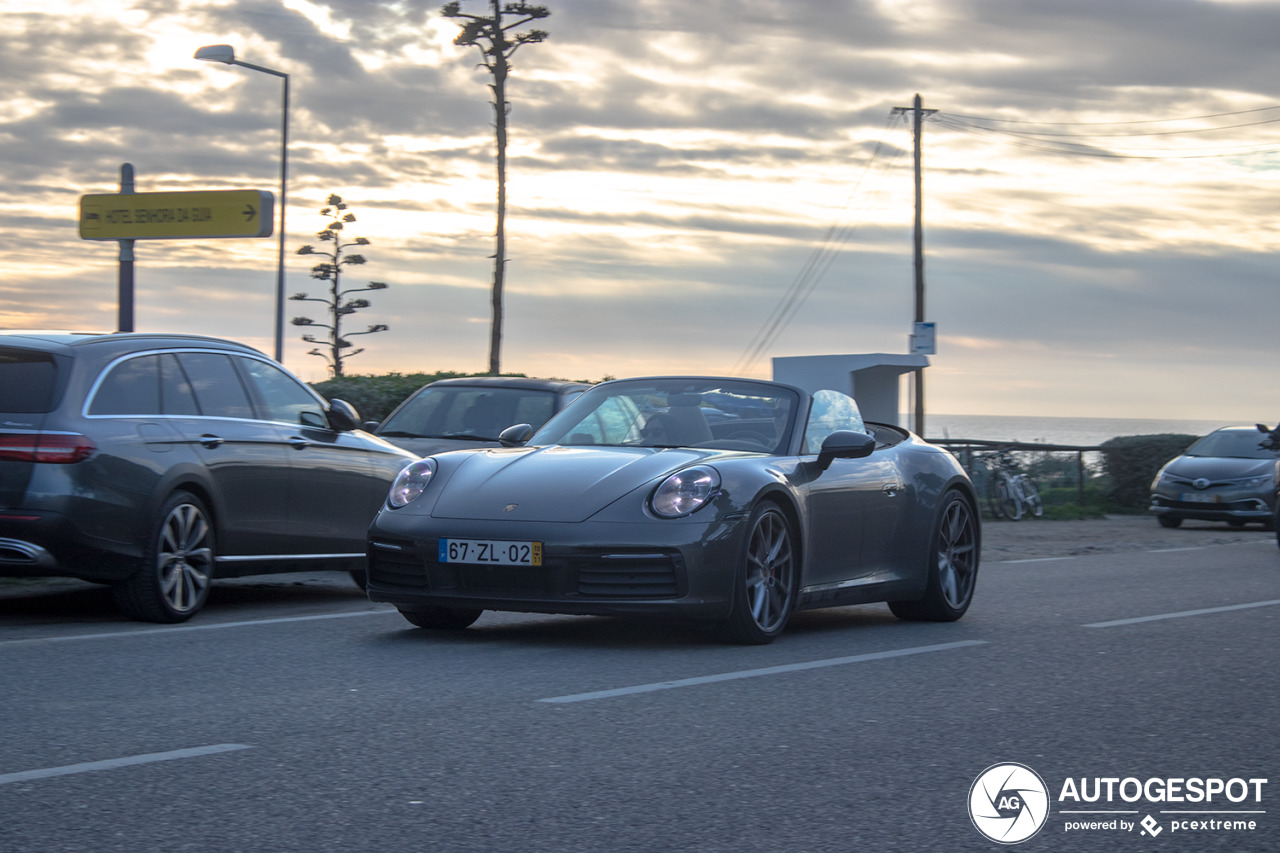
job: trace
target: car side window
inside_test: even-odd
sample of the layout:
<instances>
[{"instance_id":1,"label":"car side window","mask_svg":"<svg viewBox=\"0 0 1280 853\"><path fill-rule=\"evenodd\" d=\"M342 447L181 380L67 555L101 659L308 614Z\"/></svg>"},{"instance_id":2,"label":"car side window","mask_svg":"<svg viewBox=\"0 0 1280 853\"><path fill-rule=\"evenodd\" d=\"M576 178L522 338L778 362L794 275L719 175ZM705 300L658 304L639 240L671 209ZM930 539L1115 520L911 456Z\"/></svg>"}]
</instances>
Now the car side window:
<instances>
[{"instance_id":1,"label":"car side window","mask_svg":"<svg viewBox=\"0 0 1280 853\"><path fill-rule=\"evenodd\" d=\"M167 353L159 356L160 378L160 393L161 411L167 415L199 415L199 409L192 386L173 353Z\"/></svg>"},{"instance_id":2,"label":"car side window","mask_svg":"<svg viewBox=\"0 0 1280 853\"><path fill-rule=\"evenodd\" d=\"M89 408L88 415L157 415L161 413L160 399L159 358L156 354L126 359L114 365L100 383Z\"/></svg>"},{"instance_id":3,"label":"car side window","mask_svg":"<svg viewBox=\"0 0 1280 853\"><path fill-rule=\"evenodd\" d=\"M250 419L254 418L254 411L244 386L236 372L229 356L217 353L184 352L176 354L195 394L201 414L205 416Z\"/></svg>"},{"instance_id":4,"label":"car side window","mask_svg":"<svg viewBox=\"0 0 1280 853\"><path fill-rule=\"evenodd\" d=\"M249 379L259 411L265 417L271 420L292 425L326 426L327 420L324 409L314 396L289 374L272 364L253 358L240 358L239 362Z\"/></svg>"},{"instance_id":5,"label":"car side window","mask_svg":"<svg viewBox=\"0 0 1280 853\"><path fill-rule=\"evenodd\" d=\"M823 389L813 394L808 421L805 432L805 443L801 453L806 455L818 453L824 440L833 433L840 430L863 432L867 431L856 402L851 397L835 391Z\"/></svg>"}]
</instances>

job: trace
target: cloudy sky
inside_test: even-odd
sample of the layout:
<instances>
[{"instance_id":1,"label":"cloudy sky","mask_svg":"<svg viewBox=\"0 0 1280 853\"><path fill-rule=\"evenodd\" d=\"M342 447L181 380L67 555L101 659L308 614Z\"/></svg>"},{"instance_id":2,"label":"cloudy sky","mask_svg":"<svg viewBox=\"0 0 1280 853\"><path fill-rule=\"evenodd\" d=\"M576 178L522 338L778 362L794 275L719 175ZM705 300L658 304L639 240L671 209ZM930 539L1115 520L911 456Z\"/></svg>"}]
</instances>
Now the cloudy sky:
<instances>
[{"instance_id":1,"label":"cloudy sky","mask_svg":"<svg viewBox=\"0 0 1280 853\"><path fill-rule=\"evenodd\" d=\"M549 0L548 41L519 49L512 78L505 371L583 379L667 372L770 376L772 356L906 351L913 313L911 124L894 112L919 93L931 114L923 129L926 312L939 334L926 385L929 412L1280 421L1277 362L1280 136L1280 2L1250 0ZM287 291L321 293L298 249L328 222L317 213L330 192L344 196L359 220L346 234L371 240L351 282L387 281L349 328L385 322L391 331L354 340L368 349L348 362L348 373L487 369L495 191L490 90L476 50L451 44L458 27L433 2L356 0L0 0L0 229L0 328L115 328L117 244L80 240L76 223L80 195L117 192L121 163L135 165L138 192L278 188L281 94L278 77L191 58L200 45L232 43L240 59L291 74ZM138 242L136 328L227 336L273 351L276 238ZM307 380L325 379L325 365L288 325L284 362ZM288 302L288 315L322 316L314 303ZM484 0L463 0L463 11L485 12Z\"/></svg>"}]
</instances>

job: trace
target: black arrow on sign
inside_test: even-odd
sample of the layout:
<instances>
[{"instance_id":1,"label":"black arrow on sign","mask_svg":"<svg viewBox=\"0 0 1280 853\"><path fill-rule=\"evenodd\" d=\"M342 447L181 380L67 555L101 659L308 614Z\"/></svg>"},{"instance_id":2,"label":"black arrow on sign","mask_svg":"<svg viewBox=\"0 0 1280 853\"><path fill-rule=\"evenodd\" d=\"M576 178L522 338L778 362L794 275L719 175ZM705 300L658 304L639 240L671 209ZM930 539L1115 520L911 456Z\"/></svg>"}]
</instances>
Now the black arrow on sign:
<instances>
[{"instance_id":1,"label":"black arrow on sign","mask_svg":"<svg viewBox=\"0 0 1280 853\"><path fill-rule=\"evenodd\" d=\"M256 210L251 204L246 204L245 208L242 212L246 221L251 221L257 214Z\"/></svg>"}]
</instances>

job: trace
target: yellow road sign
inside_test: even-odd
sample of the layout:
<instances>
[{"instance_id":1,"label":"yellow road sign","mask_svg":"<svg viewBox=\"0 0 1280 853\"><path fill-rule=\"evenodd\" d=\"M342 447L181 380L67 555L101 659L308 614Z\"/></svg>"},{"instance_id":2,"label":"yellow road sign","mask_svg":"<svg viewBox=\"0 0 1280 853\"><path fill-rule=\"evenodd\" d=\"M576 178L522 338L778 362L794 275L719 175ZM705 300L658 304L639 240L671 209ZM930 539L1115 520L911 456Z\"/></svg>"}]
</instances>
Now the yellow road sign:
<instances>
[{"instance_id":1,"label":"yellow road sign","mask_svg":"<svg viewBox=\"0 0 1280 853\"><path fill-rule=\"evenodd\" d=\"M83 239L91 240L268 237L273 233L273 193L257 190L102 194L82 196L80 200L79 232Z\"/></svg>"}]
</instances>

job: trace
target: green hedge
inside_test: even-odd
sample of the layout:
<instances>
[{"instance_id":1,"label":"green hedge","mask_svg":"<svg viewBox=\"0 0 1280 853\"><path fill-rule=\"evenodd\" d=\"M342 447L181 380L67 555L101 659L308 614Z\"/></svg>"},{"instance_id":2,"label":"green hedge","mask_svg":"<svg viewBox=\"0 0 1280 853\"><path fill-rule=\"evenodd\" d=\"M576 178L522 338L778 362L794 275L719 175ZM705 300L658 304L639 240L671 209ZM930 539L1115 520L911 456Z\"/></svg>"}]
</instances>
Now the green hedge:
<instances>
[{"instance_id":1,"label":"green hedge","mask_svg":"<svg viewBox=\"0 0 1280 853\"><path fill-rule=\"evenodd\" d=\"M1103 471L1109 480L1108 499L1118 506L1130 508L1142 508L1148 506L1150 497L1150 486L1158 470L1167 462L1179 455L1199 437L1185 434L1158 434L1154 435L1121 436L1111 439L1101 445Z\"/></svg>"}]
</instances>

